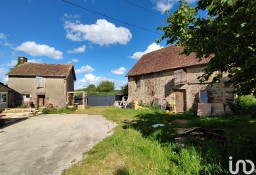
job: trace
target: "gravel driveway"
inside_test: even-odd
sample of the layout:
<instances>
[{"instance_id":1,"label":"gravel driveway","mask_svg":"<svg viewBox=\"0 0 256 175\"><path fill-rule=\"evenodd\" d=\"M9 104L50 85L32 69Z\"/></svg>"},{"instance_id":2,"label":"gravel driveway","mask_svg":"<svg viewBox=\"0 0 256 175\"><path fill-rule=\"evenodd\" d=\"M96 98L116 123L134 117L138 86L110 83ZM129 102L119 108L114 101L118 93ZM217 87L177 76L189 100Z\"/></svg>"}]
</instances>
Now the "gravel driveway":
<instances>
[{"instance_id":1,"label":"gravel driveway","mask_svg":"<svg viewBox=\"0 0 256 175\"><path fill-rule=\"evenodd\" d=\"M44 175L53 174L59 175L61 171L82 159L82 153L88 150L103 139L111 134L113 129L116 125L116 124L107 120L103 117L99 115L80 115L66 114L64 115L42 115L39 117L34 117L9 126L2 129L0 129L0 174L10 175L14 174L27 175Z\"/></svg>"}]
</instances>

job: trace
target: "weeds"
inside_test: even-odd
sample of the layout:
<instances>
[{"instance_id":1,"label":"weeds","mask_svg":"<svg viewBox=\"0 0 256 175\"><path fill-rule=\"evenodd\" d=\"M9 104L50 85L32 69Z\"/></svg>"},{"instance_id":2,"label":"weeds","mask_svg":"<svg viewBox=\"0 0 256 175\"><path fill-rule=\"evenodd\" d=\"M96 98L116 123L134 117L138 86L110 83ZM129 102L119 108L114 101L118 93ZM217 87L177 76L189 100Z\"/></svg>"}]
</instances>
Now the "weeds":
<instances>
[{"instance_id":1,"label":"weeds","mask_svg":"<svg viewBox=\"0 0 256 175\"><path fill-rule=\"evenodd\" d=\"M108 119L113 121L118 124L113 135L107 138L102 142L86 153L86 159L63 172L63 174L100 174L104 175L110 174L121 175L119 174L132 175L170 175L219 174L228 174L228 156L239 159L248 159L256 162L256 154L254 150L256 146L256 133L255 128L256 124L256 120L250 117L238 116L227 116L200 118L196 117L193 113L175 114L168 115L152 110L141 110L137 111L130 109L120 109L112 107L91 107L86 109L86 113L93 114L102 114ZM175 136L176 138L175 128L180 127L193 127L195 126L206 128L214 128L223 129L229 141L225 143L221 143L217 140L213 139L205 140L199 140L193 137L188 137L184 144L175 143ZM153 129L152 124L161 123L166 126ZM184 120L185 122L177 123L177 120ZM81 110L75 113L83 113Z\"/></svg>"}]
</instances>

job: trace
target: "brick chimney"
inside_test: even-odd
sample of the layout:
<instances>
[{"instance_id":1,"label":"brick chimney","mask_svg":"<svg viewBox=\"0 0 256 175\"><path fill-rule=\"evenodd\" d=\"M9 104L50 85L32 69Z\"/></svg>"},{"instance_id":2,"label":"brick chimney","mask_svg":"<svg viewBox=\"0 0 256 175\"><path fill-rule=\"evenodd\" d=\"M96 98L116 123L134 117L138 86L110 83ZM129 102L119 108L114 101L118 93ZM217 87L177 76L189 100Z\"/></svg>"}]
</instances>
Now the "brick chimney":
<instances>
[{"instance_id":1,"label":"brick chimney","mask_svg":"<svg viewBox=\"0 0 256 175\"><path fill-rule=\"evenodd\" d=\"M18 59L18 64L22 64L27 62L27 58L25 57L19 56Z\"/></svg>"}]
</instances>

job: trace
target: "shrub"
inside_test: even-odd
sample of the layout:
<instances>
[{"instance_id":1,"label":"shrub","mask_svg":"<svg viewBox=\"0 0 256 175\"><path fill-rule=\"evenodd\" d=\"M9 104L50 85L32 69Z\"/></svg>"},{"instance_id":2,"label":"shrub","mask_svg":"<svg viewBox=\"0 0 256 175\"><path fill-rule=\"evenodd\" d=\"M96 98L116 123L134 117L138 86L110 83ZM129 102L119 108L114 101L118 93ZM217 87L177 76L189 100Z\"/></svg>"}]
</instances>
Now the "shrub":
<instances>
[{"instance_id":1,"label":"shrub","mask_svg":"<svg viewBox=\"0 0 256 175\"><path fill-rule=\"evenodd\" d=\"M47 108L44 108L42 111L43 114L49 114L51 110Z\"/></svg>"},{"instance_id":2,"label":"shrub","mask_svg":"<svg viewBox=\"0 0 256 175\"><path fill-rule=\"evenodd\" d=\"M234 105L232 107L233 112L237 114L248 114L256 117L256 98L250 95L245 95L247 96L239 96L235 101Z\"/></svg>"}]
</instances>

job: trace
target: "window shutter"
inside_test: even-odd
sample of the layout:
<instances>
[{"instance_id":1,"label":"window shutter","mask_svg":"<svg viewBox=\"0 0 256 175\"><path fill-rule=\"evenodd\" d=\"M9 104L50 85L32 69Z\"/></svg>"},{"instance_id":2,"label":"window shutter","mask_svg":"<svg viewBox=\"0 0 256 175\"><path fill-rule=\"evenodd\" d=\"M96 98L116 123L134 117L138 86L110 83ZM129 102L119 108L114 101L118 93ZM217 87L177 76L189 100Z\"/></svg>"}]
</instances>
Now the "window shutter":
<instances>
[{"instance_id":1,"label":"window shutter","mask_svg":"<svg viewBox=\"0 0 256 175\"><path fill-rule=\"evenodd\" d=\"M178 85L187 83L187 77L186 72L182 69L178 69L180 70L174 71L175 86L176 85Z\"/></svg>"},{"instance_id":2,"label":"window shutter","mask_svg":"<svg viewBox=\"0 0 256 175\"><path fill-rule=\"evenodd\" d=\"M45 86L45 78L41 77L36 77L36 87L39 88L44 88Z\"/></svg>"}]
</instances>

